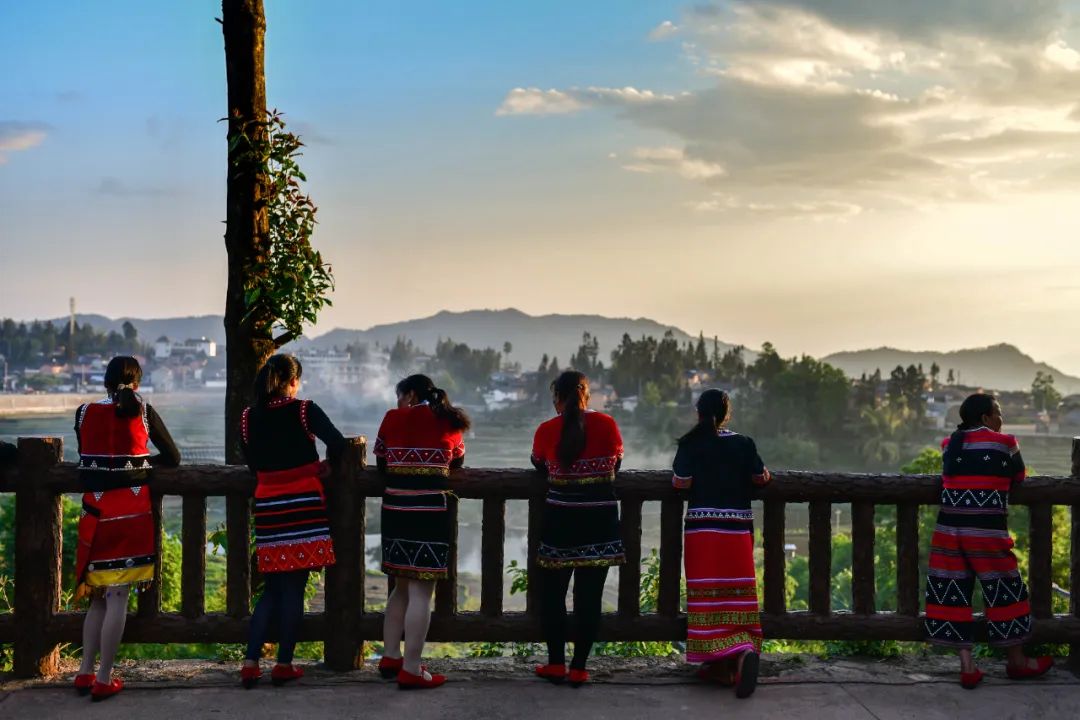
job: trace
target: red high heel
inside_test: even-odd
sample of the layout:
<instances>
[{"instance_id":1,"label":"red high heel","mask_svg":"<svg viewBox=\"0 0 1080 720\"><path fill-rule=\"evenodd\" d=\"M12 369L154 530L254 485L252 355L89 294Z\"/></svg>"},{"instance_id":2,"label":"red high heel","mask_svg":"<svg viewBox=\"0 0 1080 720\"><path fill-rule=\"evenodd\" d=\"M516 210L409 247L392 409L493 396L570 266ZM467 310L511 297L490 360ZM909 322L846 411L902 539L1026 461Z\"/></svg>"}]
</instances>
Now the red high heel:
<instances>
[{"instance_id":1,"label":"red high heel","mask_svg":"<svg viewBox=\"0 0 1080 720\"><path fill-rule=\"evenodd\" d=\"M961 672L960 678L960 683L963 688L970 690L974 689L980 684L984 677L984 673L979 669L976 669L971 672Z\"/></svg>"},{"instance_id":2,"label":"red high heel","mask_svg":"<svg viewBox=\"0 0 1080 720\"><path fill-rule=\"evenodd\" d=\"M590 676L587 670L571 668L568 675L568 679L571 686L576 688L589 682Z\"/></svg>"},{"instance_id":3,"label":"red high heel","mask_svg":"<svg viewBox=\"0 0 1080 720\"><path fill-rule=\"evenodd\" d=\"M80 696L85 696L91 694L91 689L95 681L95 674L80 674L75 676L74 683L74 688Z\"/></svg>"},{"instance_id":4,"label":"red high heel","mask_svg":"<svg viewBox=\"0 0 1080 720\"><path fill-rule=\"evenodd\" d=\"M1017 668L1007 665L1006 670L1009 678L1015 680L1029 679L1043 675L1053 666L1053 661L1052 657L1046 656L1036 658L1037 665L1034 669L1026 665L1021 668Z\"/></svg>"},{"instance_id":5,"label":"red high heel","mask_svg":"<svg viewBox=\"0 0 1080 720\"><path fill-rule=\"evenodd\" d=\"M243 666L240 673L241 683L245 689L251 689L255 687L262 676L261 668L257 665L255 666Z\"/></svg>"},{"instance_id":6,"label":"red high heel","mask_svg":"<svg viewBox=\"0 0 1080 720\"><path fill-rule=\"evenodd\" d=\"M124 687L124 682L118 678L113 678L109 684L106 684L94 681L91 691L91 698L93 702L97 702L105 700L121 692Z\"/></svg>"},{"instance_id":7,"label":"red high heel","mask_svg":"<svg viewBox=\"0 0 1080 720\"><path fill-rule=\"evenodd\" d=\"M403 666L403 658L390 658L383 655L378 664L378 671L382 678L389 680L395 678Z\"/></svg>"},{"instance_id":8,"label":"red high heel","mask_svg":"<svg viewBox=\"0 0 1080 720\"><path fill-rule=\"evenodd\" d=\"M288 682L296 680L304 676L304 669L289 665L276 664L272 669L271 674L271 681L274 686L281 686Z\"/></svg>"},{"instance_id":9,"label":"red high heel","mask_svg":"<svg viewBox=\"0 0 1080 720\"><path fill-rule=\"evenodd\" d=\"M735 680L735 693L737 698L742 699L746 698L753 694L756 688L760 665L760 656L755 652L749 650L744 653L742 663L742 668L736 673Z\"/></svg>"},{"instance_id":10,"label":"red high heel","mask_svg":"<svg viewBox=\"0 0 1080 720\"><path fill-rule=\"evenodd\" d=\"M553 683L558 684L563 682L567 676L567 672L565 664L546 664L548 665L536 666L535 671L536 675Z\"/></svg>"},{"instance_id":11,"label":"red high heel","mask_svg":"<svg viewBox=\"0 0 1080 720\"><path fill-rule=\"evenodd\" d=\"M397 679L398 688L402 690L423 689L432 689L443 685L447 680L446 676L438 674L428 673L422 666L420 675L415 675L410 673L403 668L398 672Z\"/></svg>"}]
</instances>

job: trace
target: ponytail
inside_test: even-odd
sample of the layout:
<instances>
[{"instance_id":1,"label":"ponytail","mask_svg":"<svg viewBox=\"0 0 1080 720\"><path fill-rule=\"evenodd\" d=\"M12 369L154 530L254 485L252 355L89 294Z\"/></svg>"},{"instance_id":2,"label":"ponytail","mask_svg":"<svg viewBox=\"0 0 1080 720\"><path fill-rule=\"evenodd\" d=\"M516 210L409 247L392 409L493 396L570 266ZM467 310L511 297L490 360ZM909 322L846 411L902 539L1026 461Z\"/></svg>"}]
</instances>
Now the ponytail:
<instances>
[{"instance_id":1,"label":"ponytail","mask_svg":"<svg viewBox=\"0 0 1080 720\"><path fill-rule=\"evenodd\" d=\"M142 370L136 358L129 356L115 356L108 364L104 378L104 384L112 401L117 416L127 418L136 417L142 414L143 408L142 400L135 391L141 380Z\"/></svg>"},{"instance_id":2,"label":"ponytail","mask_svg":"<svg viewBox=\"0 0 1080 720\"><path fill-rule=\"evenodd\" d=\"M997 400L993 395L985 393L976 393L967 397L960 406L960 415L961 421L956 430L951 435L945 452L951 456L956 456L962 449L964 436L966 431L977 428L983 425L982 418L987 415L992 415L994 411L994 404Z\"/></svg>"},{"instance_id":3,"label":"ponytail","mask_svg":"<svg viewBox=\"0 0 1080 720\"><path fill-rule=\"evenodd\" d=\"M286 389L294 379L299 379L302 375L302 366L299 360L290 354L275 354L269 358L257 373L254 384L255 409L264 408L271 400L284 396Z\"/></svg>"},{"instance_id":4,"label":"ponytail","mask_svg":"<svg viewBox=\"0 0 1080 720\"><path fill-rule=\"evenodd\" d=\"M698 422L693 428L678 439L680 445L691 440L715 435L718 427L722 426L728 419L730 414L730 396L725 392L718 389L710 389L703 392L696 403L696 407L698 414Z\"/></svg>"},{"instance_id":5,"label":"ponytail","mask_svg":"<svg viewBox=\"0 0 1080 720\"><path fill-rule=\"evenodd\" d=\"M428 376L420 374L414 374L403 379L397 384L396 389L397 394L402 395L412 392L420 401L427 402L433 413L439 418L447 422L454 431L467 431L471 426L471 421L467 414L461 409L452 405L445 390L438 388Z\"/></svg>"},{"instance_id":6,"label":"ponytail","mask_svg":"<svg viewBox=\"0 0 1080 720\"><path fill-rule=\"evenodd\" d=\"M588 399L588 377L580 372L568 370L558 376L551 386L552 391L557 401L563 404L562 416L563 420L561 432L556 454L558 461L563 468L567 469L580 458L585 448L586 436L584 414Z\"/></svg>"}]
</instances>

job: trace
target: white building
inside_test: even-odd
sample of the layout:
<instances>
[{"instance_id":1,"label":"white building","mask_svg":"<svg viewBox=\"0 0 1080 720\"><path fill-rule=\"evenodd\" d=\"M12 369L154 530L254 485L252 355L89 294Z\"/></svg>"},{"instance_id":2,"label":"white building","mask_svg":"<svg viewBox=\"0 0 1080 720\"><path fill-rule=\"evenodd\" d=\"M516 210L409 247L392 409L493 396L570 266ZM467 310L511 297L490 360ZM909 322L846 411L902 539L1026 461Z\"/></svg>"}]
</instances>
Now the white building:
<instances>
[{"instance_id":1,"label":"white building","mask_svg":"<svg viewBox=\"0 0 1080 720\"><path fill-rule=\"evenodd\" d=\"M154 343L154 358L160 360L175 356L183 356L189 354L195 355L202 353L207 357L217 357L217 342L205 337L194 339L189 339L183 342L175 342L166 337L161 337Z\"/></svg>"}]
</instances>

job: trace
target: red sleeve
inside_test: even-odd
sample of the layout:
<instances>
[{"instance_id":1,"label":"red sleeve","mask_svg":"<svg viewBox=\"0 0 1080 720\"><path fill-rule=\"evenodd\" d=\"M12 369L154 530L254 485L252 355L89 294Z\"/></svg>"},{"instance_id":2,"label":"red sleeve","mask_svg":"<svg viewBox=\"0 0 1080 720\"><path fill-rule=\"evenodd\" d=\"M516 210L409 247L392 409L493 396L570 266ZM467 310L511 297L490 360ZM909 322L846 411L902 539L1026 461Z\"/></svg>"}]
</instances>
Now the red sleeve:
<instances>
[{"instance_id":1,"label":"red sleeve","mask_svg":"<svg viewBox=\"0 0 1080 720\"><path fill-rule=\"evenodd\" d=\"M620 430L614 418L609 417L609 425L610 439L613 450L613 455L618 458L624 457L624 445Z\"/></svg>"},{"instance_id":2,"label":"red sleeve","mask_svg":"<svg viewBox=\"0 0 1080 720\"><path fill-rule=\"evenodd\" d=\"M451 455L452 459L463 458L465 454L465 446L462 433L459 431L453 431L448 438L451 449Z\"/></svg>"},{"instance_id":3,"label":"red sleeve","mask_svg":"<svg viewBox=\"0 0 1080 720\"><path fill-rule=\"evenodd\" d=\"M539 425L535 433L531 455L531 459L541 462L546 462L546 435L545 430L547 423Z\"/></svg>"},{"instance_id":4,"label":"red sleeve","mask_svg":"<svg viewBox=\"0 0 1080 720\"><path fill-rule=\"evenodd\" d=\"M381 423L375 442L373 453L376 457L386 457L387 450L386 447L387 434L390 430L392 411L388 411L384 417Z\"/></svg>"}]
</instances>

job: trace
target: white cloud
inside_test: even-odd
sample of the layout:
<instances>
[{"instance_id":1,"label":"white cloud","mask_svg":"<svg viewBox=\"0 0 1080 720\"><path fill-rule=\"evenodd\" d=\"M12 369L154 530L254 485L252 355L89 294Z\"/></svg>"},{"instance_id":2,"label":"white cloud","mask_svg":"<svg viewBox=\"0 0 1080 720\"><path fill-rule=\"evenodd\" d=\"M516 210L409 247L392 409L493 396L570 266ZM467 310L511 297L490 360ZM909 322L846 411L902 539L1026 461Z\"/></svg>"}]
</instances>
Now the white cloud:
<instances>
[{"instance_id":1,"label":"white cloud","mask_svg":"<svg viewBox=\"0 0 1080 720\"><path fill-rule=\"evenodd\" d=\"M590 87L548 91L530 104L568 113L597 106L618 109L617 118L668 138L656 147L620 152L620 167L632 172L673 174L711 186L725 195L690 204L694 209L732 212L731 198L737 198L739 213L845 218L868 207L930 207L944 203L982 202L1021 192L1040 192L1051 183L1080 185L1072 164L1080 154L1080 51L1070 43L1069 24L1056 0L905 0L732 0L719 4L692 7L676 22L689 77L712 78L713 86L691 92L660 94L645 90ZM506 97L499 114L511 113L519 88Z\"/></svg>"},{"instance_id":2,"label":"white cloud","mask_svg":"<svg viewBox=\"0 0 1080 720\"><path fill-rule=\"evenodd\" d=\"M669 20L664 20L649 33L649 39L653 41L661 41L670 38L679 32L679 27Z\"/></svg>"},{"instance_id":3,"label":"white cloud","mask_svg":"<svg viewBox=\"0 0 1080 720\"><path fill-rule=\"evenodd\" d=\"M632 162L622 165L624 170L646 174L660 172L674 173L690 180L706 181L722 177L727 173L722 165L698 158L688 157L682 148L666 146L660 147L638 147L631 152Z\"/></svg>"},{"instance_id":4,"label":"white cloud","mask_svg":"<svg viewBox=\"0 0 1080 720\"><path fill-rule=\"evenodd\" d=\"M13 121L0 121L0 164L6 163L8 153L23 151L30 149L42 143L47 136L48 127L41 123Z\"/></svg>"},{"instance_id":5,"label":"white cloud","mask_svg":"<svg viewBox=\"0 0 1080 720\"><path fill-rule=\"evenodd\" d=\"M676 96L657 93L651 90L642 90L632 87L614 88L590 86L583 88L576 87L565 90L530 88L515 88L510 91L496 111L496 115L537 115L570 114L589 107L606 106L630 106L675 101Z\"/></svg>"},{"instance_id":6,"label":"white cloud","mask_svg":"<svg viewBox=\"0 0 1080 720\"><path fill-rule=\"evenodd\" d=\"M552 89L544 91L538 88L519 88L511 89L496 112L497 115L533 115L566 114L576 112L582 108L582 104L566 93Z\"/></svg>"}]
</instances>

